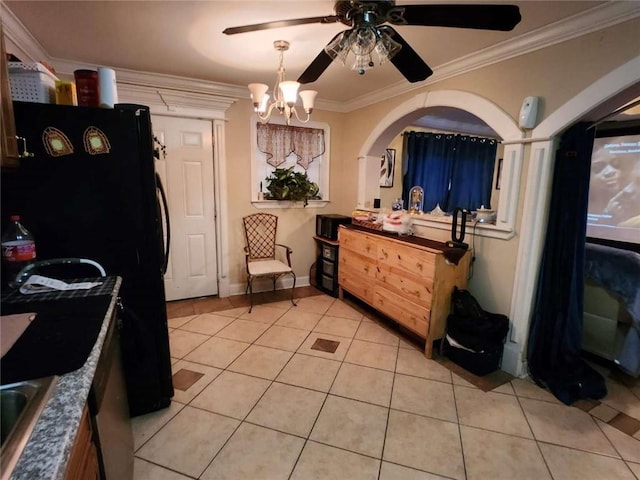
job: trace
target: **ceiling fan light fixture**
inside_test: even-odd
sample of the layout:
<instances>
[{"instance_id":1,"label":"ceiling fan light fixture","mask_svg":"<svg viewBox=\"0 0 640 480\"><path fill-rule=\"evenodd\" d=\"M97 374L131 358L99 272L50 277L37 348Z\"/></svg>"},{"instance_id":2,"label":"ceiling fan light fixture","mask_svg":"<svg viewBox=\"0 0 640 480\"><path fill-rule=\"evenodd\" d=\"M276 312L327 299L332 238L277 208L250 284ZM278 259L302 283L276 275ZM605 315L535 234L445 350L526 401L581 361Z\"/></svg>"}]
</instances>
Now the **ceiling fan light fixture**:
<instances>
[{"instance_id":1,"label":"ceiling fan light fixture","mask_svg":"<svg viewBox=\"0 0 640 480\"><path fill-rule=\"evenodd\" d=\"M356 55L350 69L355 71L362 76L365 72L367 70L374 67L374 63L371 54L364 55Z\"/></svg>"},{"instance_id":2,"label":"ceiling fan light fixture","mask_svg":"<svg viewBox=\"0 0 640 480\"><path fill-rule=\"evenodd\" d=\"M370 54L376 46L377 40L376 30L370 26L363 27L357 27L351 31L349 38L351 51L357 56L361 56Z\"/></svg>"},{"instance_id":3,"label":"ceiling fan light fixture","mask_svg":"<svg viewBox=\"0 0 640 480\"><path fill-rule=\"evenodd\" d=\"M350 29L338 33L316 57L300 76L299 81L306 84L316 81L334 60L346 65L349 52L361 57L371 55L374 48L381 65L391 60L394 67L411 83L423 81L434 73L412 46L392 27L402 26L441 27L501 31L512 31L522 19L518 5L496 4L484 4L472 2L434 4L428 2L412 5L396 5L396 0L335 0L333 9L336 14L313 17L273 21L224 29L223 33L229 35L297 25L342 23ZM356 59L357 71L361 73L372 67L365 57ZM287 42L279 41L288 46Z\"/></svg>"},{"instance_id":4,"label":"ceiling fan light fixture","mask_svg":"<svg viewBox=\"0 0 640 480\"><path fill-rule=\"evenodd\" d=\"M268 123L274 110L277 111L285 117L285 123L289 126L291 118L295 118L302 123L307 123L310 119L310 113L313 111L314 103L317 92L312 90L303 91L298 94L300 83L296 81L286 81L284 76L285 72L283 61L283 52L289 49L289 42L282 40L278 40L274 42L274 47L279 53L279 65L276 82L273 89L273 100L269 102L270 96L267 94L268 86L260 83L252 83L248 85L254 109L259 119L263 123ZM306 118L301 117L295 107L295 105L298 95L301 97Z\"/></svg>"},{"instance_id":5,"label":"ceiling fan light fixture","mask_svg":"<svg viewBox=\"0 0 640 480\"><path fill-rule=\"evenodd\" d=\"M401 49L402 45L391 38L391 36L382 30L378 30L379 38L376 44L375 50L379 58L379 63L381 65L392 59Z\"/></svg>"},{"instance_id":6,"label":"ceiling fan light fixture","mask_svg":"<svg viewBox=\"0 0 640 480\"><path fill-rule=\"evenodd\" d=\"M328 44L324 49L325 53L334 61L338 61L342 65L344 66L348 55L350 50L350 46L349 33L352 31L343 31Z\"/></svg>"}]
</instances>

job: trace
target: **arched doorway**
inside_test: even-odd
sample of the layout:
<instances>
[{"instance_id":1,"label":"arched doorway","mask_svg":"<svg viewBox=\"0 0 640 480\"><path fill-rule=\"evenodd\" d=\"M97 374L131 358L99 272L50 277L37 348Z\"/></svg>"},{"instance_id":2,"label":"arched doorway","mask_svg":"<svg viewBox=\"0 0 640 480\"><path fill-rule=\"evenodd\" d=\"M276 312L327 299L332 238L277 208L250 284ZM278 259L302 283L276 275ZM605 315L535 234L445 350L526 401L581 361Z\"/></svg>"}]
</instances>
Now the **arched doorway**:
<instances>
[{"instance_id":1,"label":"arched doorway","mask_svg":"<svg viewBox=\"0 0 640 480\"><path fill-rule=\"evenodd\" d=\"M374 168L379 169L379 157L395 136L405 127L411 124L433 109L446 107L470 113L481 120L499 136L503 145L502 184L497 209L497 224L477 230L476 234L485 237L484 253L488 254L476 264L476 283L470 286L481 303L505 313L509 310L513 284L512 278L517 250L516 221L521 171L524 155L524 145L527 140L514 119L494 103L473 93L451 90L443 90L421 93L409 99L388 113L371 132L359 151L360 173L358 199L362 197L370 198L377 197L376 192L378 175L365 175L366 168L361 168L369 164ZM416 218L413 223L429 227L449 230L450 226L420 218ZM516 361L503 363L504 370L515 372ZM505 256L510 257L504 261L500 259ZM508 246L505 253L505 239ZM519 347L515 346L512 350L517 351ZM504 275L505 268L509 274Z\"/></svg>"},{"instance_id":2,"label":"arched doorway","mask_svg":"<svg viewBox=\"0 0 640 480\"><path fill-rule=\"evenodd\" d=\"M487 236L506 239L514 236L521 167L523 158L523 133L518 127L514 119L494 103L481 96L468 92L453 90L442 90L422 93L407 100L389 112L376 126L365 141L359 152L360 173L358 187L358 205L363 206L363 199L378 197L379 188L377 182L378 175L367 174L372 169L378 169L380 156L395 136L405 127L411 124L426 114L432 108L448 107L468 112L481 120L499 136L504 146L502 173L502 186L497 211L498 216L495 229L490 230Z\"/></svg>"}]
</instances>

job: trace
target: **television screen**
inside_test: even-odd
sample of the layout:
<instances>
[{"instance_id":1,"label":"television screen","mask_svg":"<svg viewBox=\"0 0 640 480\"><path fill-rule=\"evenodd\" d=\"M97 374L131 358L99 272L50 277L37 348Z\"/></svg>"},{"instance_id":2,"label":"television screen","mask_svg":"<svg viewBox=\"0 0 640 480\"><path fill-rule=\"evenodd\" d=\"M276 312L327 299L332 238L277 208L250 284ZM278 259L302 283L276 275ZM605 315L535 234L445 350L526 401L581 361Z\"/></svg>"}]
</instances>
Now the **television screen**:
<instances>
[{"instance_id":1,"label":"television screen","mask_svg":"<svg viewBox=\"0 0 640 480\"><path fill-rule=\"evenodd\" d=\"M629 243L640 243L640 133L617 136L603 136L595 139L592 154L587 225L587 237Z\"/></svg>"}]
</instances>

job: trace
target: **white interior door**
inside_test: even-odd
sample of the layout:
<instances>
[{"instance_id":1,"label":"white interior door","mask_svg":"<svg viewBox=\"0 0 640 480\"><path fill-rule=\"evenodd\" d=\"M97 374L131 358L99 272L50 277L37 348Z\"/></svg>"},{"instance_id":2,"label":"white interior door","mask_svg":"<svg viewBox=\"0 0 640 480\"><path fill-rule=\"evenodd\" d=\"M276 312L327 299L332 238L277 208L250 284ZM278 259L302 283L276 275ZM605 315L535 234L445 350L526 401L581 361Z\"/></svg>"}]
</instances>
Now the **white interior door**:
<instances>
[{"instance_id":1,"label":"white interior door","mask_svg":"<svg viewBox=\"0 0 640 480\"><path fill-rule=\"evenodd\" d=\"M171 230L169 261L167 271L164 277L167 300L173 300L218 294L216 255L213 161L212 126L211 121L159 116L152 116L153 133L166 147L166 158L156 159L156 168L164 184L167 196Z\"/></svg>"}]
</instances>

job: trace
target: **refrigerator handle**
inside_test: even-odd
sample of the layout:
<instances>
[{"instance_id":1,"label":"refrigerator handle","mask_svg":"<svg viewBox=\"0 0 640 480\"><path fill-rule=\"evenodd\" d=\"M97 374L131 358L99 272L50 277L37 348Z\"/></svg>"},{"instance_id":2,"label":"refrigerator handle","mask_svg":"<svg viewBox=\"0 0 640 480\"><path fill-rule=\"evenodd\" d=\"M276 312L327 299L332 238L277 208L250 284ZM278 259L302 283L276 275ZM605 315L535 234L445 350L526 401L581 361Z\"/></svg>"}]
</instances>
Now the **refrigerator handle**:
<instances>
[{"instance_id":1,"label":"refrigerator handle","mask_svg":"<svg viewBox=\"0 0 640 480\"><path fill-rule=\"evenodd\" d=\"M162 209L164 213L164 218L166 226L166 240L164 256L163 270L163 274L167 272L170 247L170 230L170 220L169 215L168 204L165 191L160 177L156 171L156 183L162 202Z\"/></svg>"}]
</instances>

